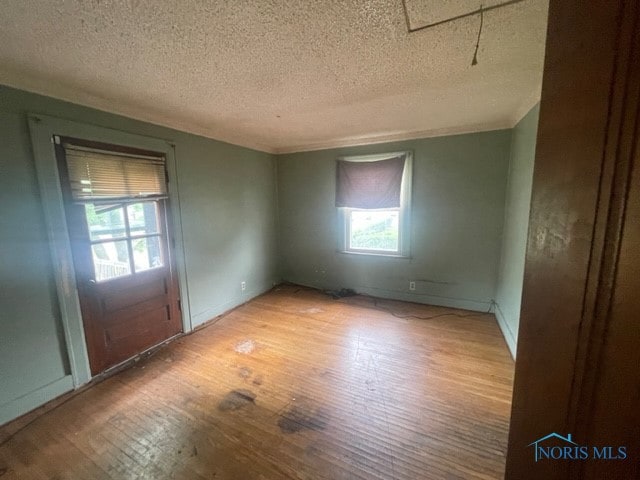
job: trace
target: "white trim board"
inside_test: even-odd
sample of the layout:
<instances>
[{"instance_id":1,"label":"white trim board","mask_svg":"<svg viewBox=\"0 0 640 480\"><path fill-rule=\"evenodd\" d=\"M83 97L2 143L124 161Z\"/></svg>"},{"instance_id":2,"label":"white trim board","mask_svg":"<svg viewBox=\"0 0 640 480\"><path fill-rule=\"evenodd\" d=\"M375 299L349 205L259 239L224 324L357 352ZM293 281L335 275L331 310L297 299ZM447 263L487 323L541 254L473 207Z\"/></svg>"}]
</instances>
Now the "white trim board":
<instances>
[{"instance_id":1,"label":"white trim board","mask_svg":"<svg viewBox=\"0 0 640 480\"><path fill-rule=\"evenodd\" d=\"M218 126L204 126L184 118L180 119L174 118L169 121L165 118L154 113L147 108L142 108L131 105L115 105L111 99L71 87L58 84L58 90L55 95L51 93L49 80L38 78L26 72L13 70L4 65L0 73L0 84L16 89L74 104L112 114L182 132L189 133L221 142L271 154L275 153L275 149L268 145L254 140L246 135Z\"/></svg>"},{"instance_id":2,"label":"white trim board","mask_svg":"<svg viewBox=\"0 0 640 480\"><path fill-rule=\"evenodd\" d=\"M492 301L458 298L424 294L419 294L378 288L365 286L350 287L357 293L384 299L405 301L428 305L452 308L472 311L480 313L490 313ZM323 289L323 287L294 279L286 279L285 282L315 289Z\"/></svg>"},{"instance_id":3,"label":"white trim board","mask_svg":"<svg viewBox=\"0 0 640 480\"><path fill-rule=\"evenodd\" d=\"M23 71L9 70L5 68L0 74L0 83L9 87L48 97L132 119L250 149L276 155L283 154L395 142L418 139L483 132L513 128L540 99L540 91L533 92L518 108L510 117L499 120L463 125L457 125L433 129L369 133L357 136L327 139L322 141L312 141L296 144L276 146L268 140L258 141L245 134L232 131L219 125L202 125L184 118L168 120L147 109L131 106L124 107L120 105L116 108L110 99L74 88L59 85L55 96L50 91L49 82Z\"/></svg>"},{"instance_id":4,"label":"white trim board","mask_svg":"<svg viewBox=\"0 0 640 480\"><path fill-rule=\"evenodd\" d=\"M466 299L423 294L416 294L389 290L371 287L360 287L355 289L359 293L375 296L386 299L399 300L424 304L428 305L467 310L482 313L487 313L491 306L491 301L484 301L472 299Z\"/></svg>"},{"instance_id":5,"label":"white trim board","mask_svg":"<svg viewBox=\"0 0 640 480\"><path fill-rule=\"evenodd\" d=\"M427 130L373 134L356 137L330 140L323 142L312 143L296 145L288 147L278 147L273 149L273 153L277 155L341 148L388 143L448 136L452 136L486 132L500 130L507 130L511 129L516 125L510 120L491 122L481 124L467 125Z\"/></svg>"},{"instance_id":6,"label":"white trim board","mask_svg":"<svg viewBox=\"0 0 640 480\"><path fill-rule=\"evenodd\" d=\"M494 301L494 313L503 336L508 347L510 351L511 355L514 360L516 359L517 344L517 340L508 323L498 303Z\"/></svg>"},{"instance_id":7,"label":"white trim board","mask_svg":"<svg viewBox=\"0 0 640 480\"><path fill-rule=\"evenodd\" d=\"M170 213L172 217L173 230L169 235L174 239L177 270L182 308L183 330L186 333L192 330L189 302L186 267L180 211L176 161L173 144L167 140L143 136L106 128L66 120L39 114L29 114L28 119L35 163L45 220L50 251L67 353L71 372L72 386L76 388L90 381L91 377L71 251L53 140L53 136L66 136L160 152L166 157L169 180Z\"/></svg>"}]
</instances>

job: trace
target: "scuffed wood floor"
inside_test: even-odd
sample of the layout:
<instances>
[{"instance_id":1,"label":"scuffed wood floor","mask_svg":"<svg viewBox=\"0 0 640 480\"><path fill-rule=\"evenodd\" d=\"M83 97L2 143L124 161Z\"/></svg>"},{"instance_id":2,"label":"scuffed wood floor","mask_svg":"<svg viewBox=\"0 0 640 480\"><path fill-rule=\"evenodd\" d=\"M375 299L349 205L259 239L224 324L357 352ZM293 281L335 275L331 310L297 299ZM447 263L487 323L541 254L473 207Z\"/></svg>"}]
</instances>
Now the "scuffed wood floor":
<instances>
[{"instance_id":1,"label":"scuffed wood floor","mask_svg":"<svg viewBox=\"0 0 640 480\"><path fill-rule=\"evenodd\" d=\"M173 342L155 355L81 393L31 423L0 447L0 479L192 479L367 479L497 479L503 477L514 366L493 315L441 316L431 319L397 318L411 314L423 317L447 313L470 314L462 311L380 300L357 296L337 301L312 290L285 285L238 308L209 327Z\"/></svg>"}]
</instances>

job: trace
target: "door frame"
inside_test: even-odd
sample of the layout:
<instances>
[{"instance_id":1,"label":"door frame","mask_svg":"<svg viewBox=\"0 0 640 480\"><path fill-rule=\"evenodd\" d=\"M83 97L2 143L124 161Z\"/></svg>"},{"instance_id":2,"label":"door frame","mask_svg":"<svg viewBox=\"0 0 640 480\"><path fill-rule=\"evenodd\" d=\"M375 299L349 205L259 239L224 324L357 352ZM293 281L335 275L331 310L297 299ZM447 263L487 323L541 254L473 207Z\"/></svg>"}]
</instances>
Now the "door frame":
<instances>
[{"instance_id":1,"label":"door frame","mask_svg":"<svg viewBox=\"0 0 640 480\"><path fill-rule=\"evenodd\" d=\"M139 149L154 151L165 155L168 174L169 212L171 229L168 233L175 259L179 288L179 295L182 311L182 325L184 333L192 331L182 224L175 151L175 144L169 140L134 134L104 127L76 122L40 114L27 114L35 164L53 268L57 296L71 374L75 388L89 382L92 377L90 369L86 341L75 276L75 272L54 145L54 136L69 137Z\"/></svg>"},{"instance_id":2,"label":"door frame","mask_svg":"<svg viewBox=\"0 0 640 480\"><path fill-rule=\"evenodd\" d=\"M583 472L584 462L563 460L535 462L531 444L549 433L570 434L583 445L614 441L619 432L609 432L612 437L592 439L592 426L598 422L592 398L597 391L607 389L601 382L600 371L605 365L602 353L607 345L618 258L621 246L631 170L639 155L640 109L640 31L640 8L635 0L576 2L550 0L548 29L535 164L520 324L505 479L524 480L544 478L549 480L593 478ZM611 463L610 478L629 478L638 455L627 462ZM631 413L618 408L617 414L628 419Z\"/></svg>"}]
</instances>

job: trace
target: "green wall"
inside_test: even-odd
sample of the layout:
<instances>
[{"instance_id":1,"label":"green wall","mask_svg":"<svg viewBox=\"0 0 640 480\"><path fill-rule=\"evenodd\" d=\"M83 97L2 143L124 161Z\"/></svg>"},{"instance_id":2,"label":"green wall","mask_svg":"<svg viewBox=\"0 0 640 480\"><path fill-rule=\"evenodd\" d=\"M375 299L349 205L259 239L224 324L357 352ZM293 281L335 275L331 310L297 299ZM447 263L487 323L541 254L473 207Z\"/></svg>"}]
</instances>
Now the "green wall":
<instances>
[{"instance_id":1,"label":"green wall","mask_svg":"<svg viewBox=\"0 0 640 480\"><path fill-rule=\"evenodd\" d=\"M499 269L499 278L496 290L496 316L512 354L515 358L520 312L527 240L529 215L539 112L538 104L516 125L512 132L512 142L506 201L502 251Z\"/></svg>"},{"instance_id":2,"label":"green wall","mask_svg":"<svg viewBox=\"0 0 640 480\"><path fill-rule=\"evenodd\" d=\"M0 86L0 316L0 424L4 422L3 412L13 411L25 396L45 402L47 386L69 373L52 270L27 121L27 113L37 113L173 141L176 145L177 178L181 205L188 290L181 295L189 301L193 327L266 290L278 281L277 258L276 163L272 155L137 121L22 91ZM241 292L239 283L247 281L247 292Z\"/></svg>"},{"instance_id":3,"label":"green wall","mask_svg":"<svg viewBox=\"0 0 640 480\"><path fill-rule=\"evenodd\" d=\"M0 314L1 318L0 353L0 413L3 405L65 376L68 366L61 327L58 320L57 299L44 223L35 175L35 170L30 151L30 141L26 121L22 114L0 111L0 242Z\"/></svg>"},{"instance_id":4,"label":"green wall","mask_svg":"<svg viewBox=\"0 0 640 480\"><path fill-rule=\"evenodd\" d=\"M378 296L479 310L487 310L495 297L505 313L500 318L503 331L516 333L528 212L537 109L525 117L514 131L506 130L275 156L6 87L0 86L0 316L0 424L16 414L16 405L30 408L53 397L51 385L70 374L27 121L30 112L172 141L176 146L177 180L181 206L188 291L181 294L189 303L194 327L270 288L280 278L301 284L330 289L345 287ZM351 255L337 252L338 226L335 204L335 161L338 156L381 153L411 149L414 153L411 235L411 259ZM416 292L409 292L408 281L416 281ZM242 294L239 282L247 281L247 291Z\"/></svg>"},{"instance_id":5,"label":"green wall","mask_svg":"<svg viewBox=\"0 0 640 480\"><path fill-rule=\"evenodd\" d=\"M378 296L479 310L488 310L495 295L504 213L504 203L511 139L511 130L497 131L292 154L278 156L278 188L281 274L285 280L309 286L332 289L344 287ZM337 252L339 229L335 205L335 161L340 156L391 152L411 149L414 153L411 240L411 259L406 259L346 254ZM416 280L416 292L409 292L409 280Z\"/></svg>"}]
</instances>

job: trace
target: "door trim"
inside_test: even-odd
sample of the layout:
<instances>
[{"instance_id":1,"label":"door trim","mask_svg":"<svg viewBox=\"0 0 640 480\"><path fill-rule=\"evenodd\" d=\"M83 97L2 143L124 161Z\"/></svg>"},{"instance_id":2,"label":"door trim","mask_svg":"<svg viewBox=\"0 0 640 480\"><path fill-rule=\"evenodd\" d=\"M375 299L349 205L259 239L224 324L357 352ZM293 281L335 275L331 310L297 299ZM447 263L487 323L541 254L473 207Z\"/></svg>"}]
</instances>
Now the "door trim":
<instances>
[{"instance_id":1,"label":"door trim","mask_svg":"<svg viewBox=\"0 0 640 480\"><path fill-rule=\"evenodd\" d=\"M183 333L192 331L180 203L174 143L168 140L144 136L88 124L75 122L45 115L29 114L28 119L34 158L44 215L61 318L73 384L76 388L90 381L91 377L86 342L76 283L75 274L54 145L54 136L70 137L164 153L167 165L170 208L167 214L171 216L171 247L175 256L179 287Z\"/></svg>"},{"instance_id":2,"label":"door trim","mask_svg":"<svg viewBox=\"0 0 640 480\"><path fill-rule=\"evenodd\" d=\"M633 0L618 0L611 2L567 2L552 0L550 4L547 43L537 144L521 317L505 479L593 479L591 470L582 470L593 463L578 461L535 462L530 443L548 433L573 434L582 445L597 444L602 441L614 443L619 432L610 432L612 438L592 438L597 420L594 395L607 387L601 383L601 371L605 366L603 352L607 345L611 311L633 162L637 155L640 114L640 64L637 53L640 49L640 9ZM609 478L632 478L637 460L630 457L629 463L611 463ZM624 419L632 416L623 408L615 412Z\"/></svg>"}]
</instances>

